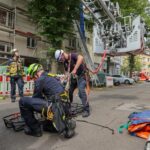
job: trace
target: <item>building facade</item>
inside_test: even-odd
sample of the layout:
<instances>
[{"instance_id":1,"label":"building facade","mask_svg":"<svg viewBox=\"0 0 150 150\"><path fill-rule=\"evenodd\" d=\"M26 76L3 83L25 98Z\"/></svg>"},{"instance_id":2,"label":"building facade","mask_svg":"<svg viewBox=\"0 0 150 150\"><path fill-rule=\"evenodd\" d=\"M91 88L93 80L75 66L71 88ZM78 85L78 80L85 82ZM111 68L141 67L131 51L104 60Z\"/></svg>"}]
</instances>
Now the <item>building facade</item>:
<instances>
[{"instance_id":1,"label":"building facade","mask_svg":"<svg viewBox=\"0 0 150 150\"><path fill-rule=\"evenodd\" d=\"M2 64L6 62L11 57L11 53L10 52L12 48L17 48L20 52L21 58L23 58L25 67L26 66L30 65L29 64L37 62L43 58L46 58L47 52L47 50L50 46L49 42L47 42L45 38L39 35L38 36L38 31L35 25L31 20L29 15L27 13L27 5L28 1L26 0L22 1L18 0L1 0L0 3L0 36L0 63ZM82 53L81 40L77 33L78 32L73 30L73 32L71 36L70 37L66 37L62 44L63 46L62 48L69 51L69 50L77 52ZM88 31L85 23L85 35L87 47L92 60L96 67L101 61L101 56L94 53L93 48L93 32L88 32ZM52 73L53 72L58 72L57 66L54 62L50 62L49 58L47 58L47 60L43 62L47 64L53 63L51 68ZM114 67L116 67L116 60L111 58L110 69L111 73L115 71ZM102 69L106 70L107 68L107 58L106 58L104 63Z\"/></svg>"},{"instance_id":2,"label":"building facade","mask_svg":"<svg viewBox=\"0 0 150 150\"><path fill-rule=\"evenodd\" d=\"M140 55L140 57L142 65L141 72L143 72L145 75L150 76L150 55L148 55L142 54L144 55Z\"/></svg>"},{"instance_id":3,"label":"building facade","mask_svg":"<svg viewBox=\"0 0 150 150\"><path fill-rule=\"evenodd\" d=\"M20 54L24 61L25 67L34 62L37 62L39 57L41 57L40 58L45 56L44 50L46 50L49 46L49 44L43 37L39 36L37 30L35 26L32 22L30 18L27 13L27 1L11 0L1 0L0 3L0 53L0 63L5 63L11 55L10 51L11 51L12 48L16 48L19 50Z\"/></svg>"}]
</instances>

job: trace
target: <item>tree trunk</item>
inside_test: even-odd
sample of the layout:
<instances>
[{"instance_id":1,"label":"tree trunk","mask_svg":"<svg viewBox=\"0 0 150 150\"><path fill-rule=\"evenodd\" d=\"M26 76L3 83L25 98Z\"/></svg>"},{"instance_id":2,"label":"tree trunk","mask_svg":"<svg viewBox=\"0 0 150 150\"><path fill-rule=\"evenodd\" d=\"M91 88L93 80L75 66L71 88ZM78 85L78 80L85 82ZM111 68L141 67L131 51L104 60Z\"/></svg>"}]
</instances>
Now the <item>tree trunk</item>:
<instances>
[{"instance_id":1,"label":"tree trunk","mask_svg":"<svg viewBox=\"0 0 150 150\"><path fill-rule=\"evenodd\" d=\"M54 60L52 60L51 65L51 72L53 73L57 73L58 67L58 65L56 61Z\"/></svg>"},{"instance_id":2,"label":"tree trunk","mask_svg":"<svg viewBox=\"0 0 150 150\"><path fill-rule=\"evenodd\" d=\"M107 57L107 72L109 75L110 63L110 57Z\"/></svg>"},{"instance_id":3,"label":"tree trunk","mask_svg":"<svg viewBox=\"0 0 150 150\"><path fill-rule=\"evenodd\" d=\"M129 57L129 66L130 68L129 71L130 69L129 76L132 77L132 74L134 70L135 61L135 57L132 53Z\"/></svg>"}]
</instances>

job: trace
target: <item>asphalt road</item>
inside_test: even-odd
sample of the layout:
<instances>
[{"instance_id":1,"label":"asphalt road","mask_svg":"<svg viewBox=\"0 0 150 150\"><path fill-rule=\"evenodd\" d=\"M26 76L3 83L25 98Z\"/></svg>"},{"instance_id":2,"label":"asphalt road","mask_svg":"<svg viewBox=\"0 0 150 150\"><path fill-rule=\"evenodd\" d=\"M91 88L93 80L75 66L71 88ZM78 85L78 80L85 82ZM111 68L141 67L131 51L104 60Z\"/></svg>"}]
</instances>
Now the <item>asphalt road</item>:
<instances>
[{"instance_id":1,"label":"asphalt road","mask_svg":"<svg viewBox=\"0 0 150 150\"><path fill-rule=\"evenodd\" d=\"M52 133L44 132L43 136L39 138L29 136L24 134L23 131L19 132L15 132L11 129L7 129L4 125L2 118L0 124L0 150L143 150L144 148L145 140L134 136L130 136L126 130L121 134L118 133L117 128L122 124L128 122L128 115L132 112L137 111L141 111L146 109L150 109L150 83L140 83L142 84L137 84L129 86L120 86L112 88L97 89L93 89L90 94L89 99L91 107L91 115L87 118L83 118L80 116L74 119L78 119L84 120L101 125L107 126L115 130L114 134L106 128L82 122L77 121L76 133L74 137L70 139L64 139L64 137L57 134ZM11 103L9 99L4 100L0 100L0 118L11 113L18 111L18 103ZM79 101L78 97L75 95L75 101Z\"/></svg>"}]
</instances>

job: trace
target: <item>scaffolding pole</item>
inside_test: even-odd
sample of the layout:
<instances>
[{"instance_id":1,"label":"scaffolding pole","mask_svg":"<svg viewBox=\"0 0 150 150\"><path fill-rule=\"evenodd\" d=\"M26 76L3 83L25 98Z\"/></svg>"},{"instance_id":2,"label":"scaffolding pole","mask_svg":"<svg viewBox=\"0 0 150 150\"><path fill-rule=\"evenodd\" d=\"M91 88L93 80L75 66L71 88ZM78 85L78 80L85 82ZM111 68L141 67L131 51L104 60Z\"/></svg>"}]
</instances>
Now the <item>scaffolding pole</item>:
<instances>
[{"instance_id":1,"label":"scaffolding pole","mask_svg":"<svg viewBox=\"0 0 150 150\"><path fill-rule=\"evenodd\" d=\"M14 24L13 37L14 37L13 41L14 39L13 44L14 49L16 46L16 30L15 32L16 28L16 15L17 11L16 6L16 2L15 2L14 15Z\"/></svg>"}]
</instances>

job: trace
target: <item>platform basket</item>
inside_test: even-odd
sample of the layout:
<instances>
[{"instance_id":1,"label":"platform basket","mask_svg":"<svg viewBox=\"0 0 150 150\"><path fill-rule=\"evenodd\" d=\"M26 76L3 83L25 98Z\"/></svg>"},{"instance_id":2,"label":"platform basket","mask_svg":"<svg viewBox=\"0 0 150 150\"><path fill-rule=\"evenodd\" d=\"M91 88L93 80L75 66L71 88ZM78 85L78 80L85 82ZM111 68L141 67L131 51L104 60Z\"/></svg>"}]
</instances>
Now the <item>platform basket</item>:
<instances>
[{"instance_id":1,"label":"platform basket","mask_svg":"<svg viewBox=\"0 0 150 150\"><path fill-rule=\"evenodd\" d=\"M18 113L14 113L4 117L3 118L4 123L7 128L13 128L15 132L16 131L20 131L24 129L25 123L23 119L21 117L20 112L16 112Z\"/></svg>"}]
</instances>

